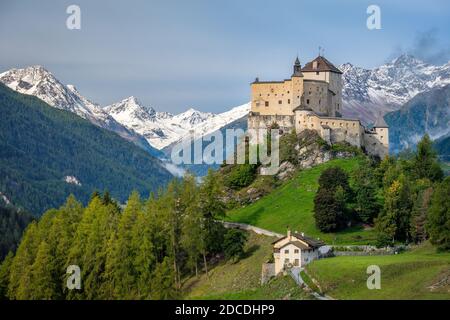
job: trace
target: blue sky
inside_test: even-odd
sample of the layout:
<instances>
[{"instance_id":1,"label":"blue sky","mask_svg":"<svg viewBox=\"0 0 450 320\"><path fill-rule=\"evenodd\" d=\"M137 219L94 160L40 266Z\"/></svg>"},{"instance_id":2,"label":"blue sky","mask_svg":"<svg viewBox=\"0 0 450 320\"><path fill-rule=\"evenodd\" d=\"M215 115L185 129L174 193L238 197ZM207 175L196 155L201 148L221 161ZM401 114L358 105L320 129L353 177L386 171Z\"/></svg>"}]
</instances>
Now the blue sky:
<instances>
[{"instance_id":1,"label":"blue sky","mask_svg":"<svg viewBox=\"0 0 450 320\"><path fill-rule=\"evenodd\" d=\"M0 0L0 72L10 68L38 64L45 66L66 84L74 84L83 95L104 106L132 95L161 111L180 112L190 107L205 111L220 112L249 101L249 84L256 76L268 80L283 79L291 75L291 66L298 52L302 64L316 57L319 45L325 48L325 56L337 65L346 62L369 68L375 67L404 52L412 53L429 62L440 64L450 60L450 0L409 1L321 0L308 1L294 0L234 0L96 1ZM66 25L66 7L75 3L81 7L81 30L67 30ZM368 30L366 26L367 8L371 3L381 7L381 30Z\"/></svg>"}]
</instances>

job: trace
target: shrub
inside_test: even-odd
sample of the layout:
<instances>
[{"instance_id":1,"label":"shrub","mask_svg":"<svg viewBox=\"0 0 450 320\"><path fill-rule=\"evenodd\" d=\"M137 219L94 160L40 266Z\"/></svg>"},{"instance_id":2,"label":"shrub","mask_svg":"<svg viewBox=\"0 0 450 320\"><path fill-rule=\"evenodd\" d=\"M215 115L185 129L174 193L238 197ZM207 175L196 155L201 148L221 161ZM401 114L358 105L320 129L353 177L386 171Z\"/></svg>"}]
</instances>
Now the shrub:
<instances>
[{"instance_id":1,"label":"shrub","mask_svg":"<svg viewBox=\"0 0 450 320\"><path fill-rule=\"evenodd\" d=\"M238 259L243 255L244 251L244 247L247 240L247 234L242 231L235 229L228 229L225 235L223 244L225 257L228 259Z\"/></svg>"}]
</instances>

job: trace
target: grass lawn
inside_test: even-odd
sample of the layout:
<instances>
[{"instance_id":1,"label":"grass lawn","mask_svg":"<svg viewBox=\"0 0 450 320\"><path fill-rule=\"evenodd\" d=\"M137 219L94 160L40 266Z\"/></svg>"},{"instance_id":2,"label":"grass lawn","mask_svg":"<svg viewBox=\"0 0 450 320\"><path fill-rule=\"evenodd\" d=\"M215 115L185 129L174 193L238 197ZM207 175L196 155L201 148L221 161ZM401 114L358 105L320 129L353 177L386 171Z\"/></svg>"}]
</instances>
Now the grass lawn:
<instances>
[{"instance_id":1,"label":"grass lawn","mask_svg":"<svg viewBox=\"0 0 450 320\"><path fill-rule=\"evenodd\" d=\"M319 282L323 292L337 299L450 299L450 253L436 253L435 248L428 243L416 249L398 255L380 256L338 257L316 260L307 267L308 273ZM379 265L381 272L381 290L368 290L366 283L368 276L365 271L369 265ZM428 287L436 285L434 289Z\"/></svg>"},{"instance_id":2,"label":"grass lawn","mask_svg":"<svg viewBox=\"0 0 450 320\"><path fill-rule=\"evenodd\" d=\"M262 265L272 253L272 248L271 243L276 239L269 237L255 234L250 231L248 241L246 245L246 252L243 258L236 262L222 262L212 268L209 273L209 280L203 272L197 279L195 276L188 279L183 283L184 299L281 299L285 298L296 299L303 299L308 297L296 284L290 277L278 277L272 280L264 286L260 286L260 281Z\"/></svg>"},{"instance_id":3,"label":"grass lawn","mask_svg":"<svg viewBox=\"0 0 450 320\"><path fill-rule=\"evenodd\" d=\"M313 213L313 200L318 188L318 180L322 171L332 166L338 166L349 172L358 166L359 159L355 158L352 159L336 159L310 169L304 170L298 173L296 177L282 185L271 193L254 203L245 207L232 210L227 213L227 220L249 224L280 233L285 234L288 225L294 231L304 232L308 235L314 237L318 237L323 240L328 244L360 244L373 243L375 240L375 233L371 230L363 230L359 227L351 228L341 232L324 234L316 228Z\"/></svg>"}]
</instances>

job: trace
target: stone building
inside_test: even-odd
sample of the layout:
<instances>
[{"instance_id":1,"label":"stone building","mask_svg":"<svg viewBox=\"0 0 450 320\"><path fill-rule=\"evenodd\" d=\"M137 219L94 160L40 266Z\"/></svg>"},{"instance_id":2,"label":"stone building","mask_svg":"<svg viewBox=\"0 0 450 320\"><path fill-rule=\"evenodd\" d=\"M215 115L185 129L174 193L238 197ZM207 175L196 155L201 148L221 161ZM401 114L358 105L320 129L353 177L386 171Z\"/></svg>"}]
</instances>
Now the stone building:
<instances>
[{"instance_id":1,"label":"stone building","mask_svg":"<svg viewBox=\"0 0 450 320\"><path fill-rule=\"evenodd\" d=\"M302 267L314 260L319 258L319 248L325 244L321 241L306 236L302 233L292 233L289 229L286 236L278 240L273 243L274 271L275 275L286 269L293 267Z\"/></svg>"},{"instance_id":2,"label":"stone building","mask_svg":"<svg viewBox=\"0 0 450 320\"><path fill-rule=\"evenodd\" d=\"M298 57L295 61L291 78L280 81L261 81L257 78L251 85L251 108L248 118L248 129L265 129L276 123L282 130L287 131L294 129L299 132L305 129L311 129L317 131L322 138L330 144L341 142L345 142L363 149L369 154L378 156L382 158L388 154L389 142L389 129L381 116L371 129L366 128L358 119L349 119L341 117L342 105L342 72L323 56L319 56L302 68Z\"/></svg>"}]
</instances>

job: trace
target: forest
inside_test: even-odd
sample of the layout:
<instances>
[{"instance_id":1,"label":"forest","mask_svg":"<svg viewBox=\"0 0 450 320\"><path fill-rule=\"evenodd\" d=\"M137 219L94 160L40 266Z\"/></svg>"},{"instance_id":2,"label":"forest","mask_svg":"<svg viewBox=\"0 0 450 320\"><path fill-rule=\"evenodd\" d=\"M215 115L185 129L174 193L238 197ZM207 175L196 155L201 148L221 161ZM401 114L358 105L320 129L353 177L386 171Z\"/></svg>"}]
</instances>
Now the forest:
<instances>
[{"instance_id":1,"label":"forest","mask_svg":"<svg viewBox=\"0 0 450 320\"><path fill-rule=\"evenodd\" d=\"M224 206L220 198L220 183L211 171L199 186L191 175L181 180L175 180L168 185L167 189L143 201L137 192L132 193L125 206L121 208L108 194L93 193L89 204L85 207L71 195L61 208L48 210L39 221L33 221L27 228L15 255L11 252L7 255L0 268L0 297L11 299L173 299L179 297L183 278L204 272L208 275L208 262L210 258L218 256L224 259L239 259L243 252L247 234L234 229L226 229L216 220L224 214ZM73 264L81 268L82 290L68 290L66 285L69 274L65 271Z\"/></svg>"}]
</instances>

